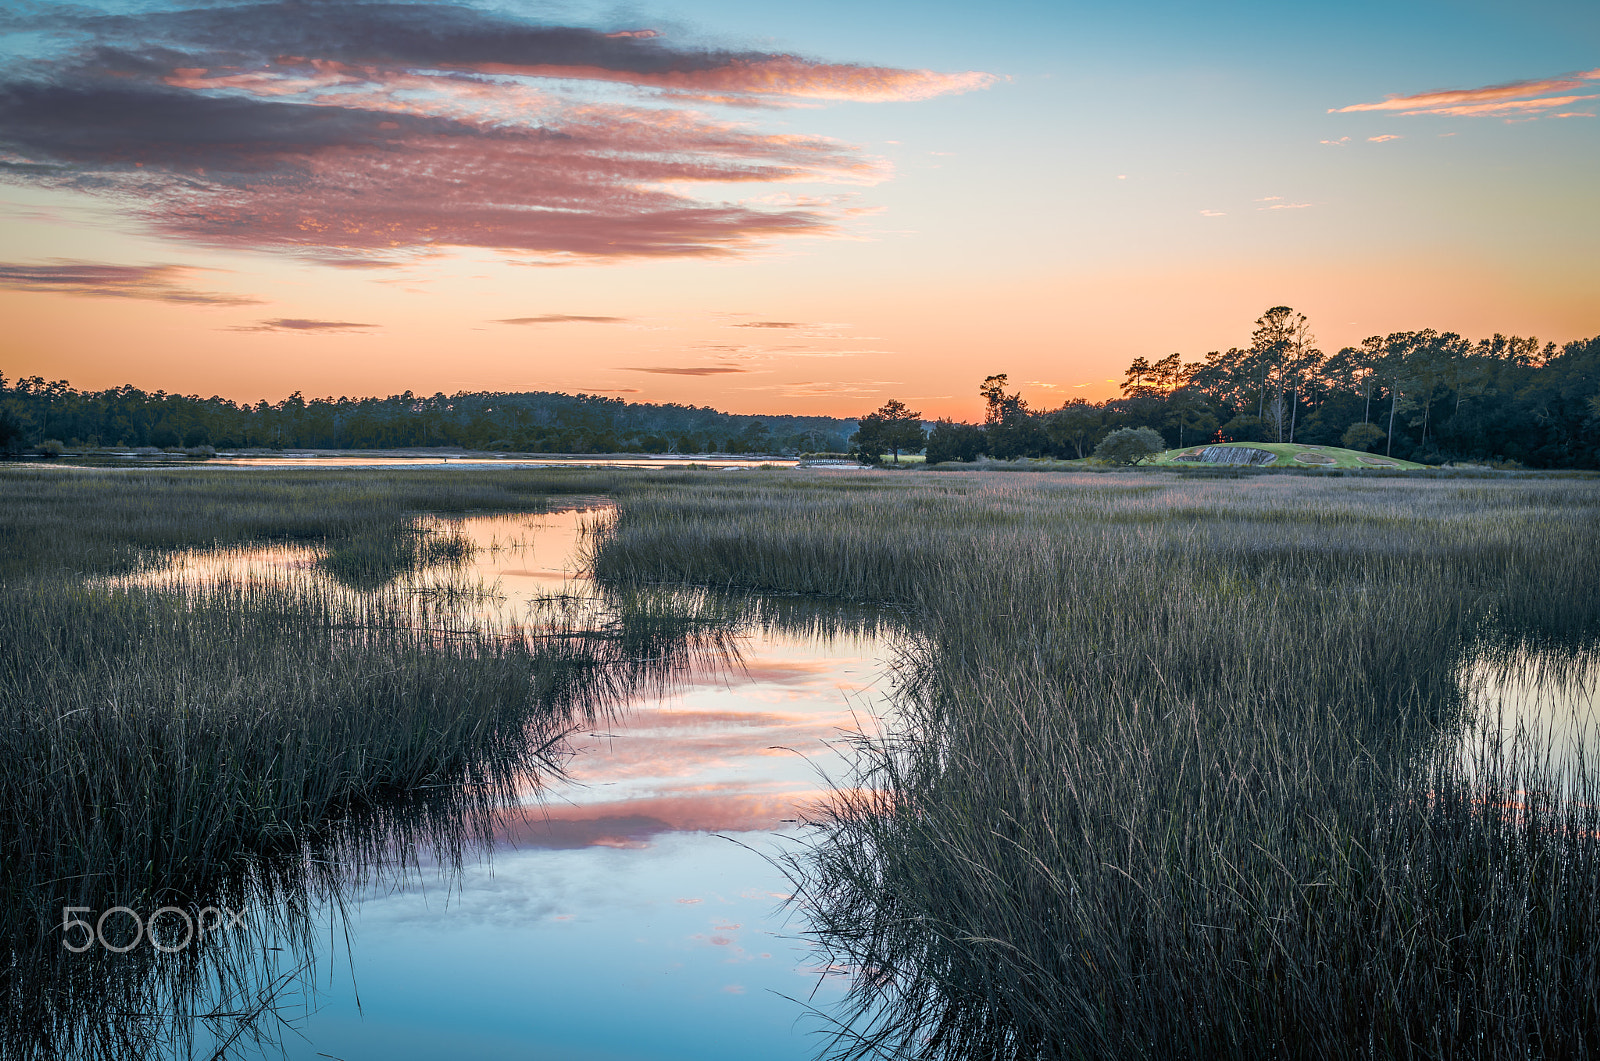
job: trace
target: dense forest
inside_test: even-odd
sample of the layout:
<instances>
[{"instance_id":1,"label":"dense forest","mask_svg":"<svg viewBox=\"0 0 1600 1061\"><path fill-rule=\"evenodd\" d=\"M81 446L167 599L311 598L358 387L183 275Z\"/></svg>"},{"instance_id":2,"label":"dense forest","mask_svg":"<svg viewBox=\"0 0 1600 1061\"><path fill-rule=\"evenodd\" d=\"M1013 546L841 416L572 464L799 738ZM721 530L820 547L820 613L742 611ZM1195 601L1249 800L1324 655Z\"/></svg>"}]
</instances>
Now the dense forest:
<instances>
[{"instance_id":1,"label":"dense forest","mask_svg":"<svg viewBox=\"0 0 1600 1061\"><path fill-rule=\"evenodd\" d=\"M1249 343L1187 362L1177 352L1155 361L1139 358L1128 367L1121 397L1097 403L1076 398L1057 408L1033 408L1016 393L1007 393L1007 375L990 375L979 388L987 409L982 424L937 421L924 439L929 461L1089 456L1108 432L1150 426L1173 448L1209 441L1275 441L1344 446L1425 463L1465 461L1517 464L1538 468L1600 468L1600 337L1557 345L1502 335L1476 341L1433 329L1376 336L1330 355L1318 350L1306 316L1279 305L1258 318ZM306 399L298 392L275 404L143 391L130 386L87 392L36 376L10 381L0 372L0 451L16 453L30 448L119 446L168 448L393 448L443 446L526 452L804 453L853 449L868 458L925 448L921 415L895 400L857 420L817 417L736 415L693 405L632 403L614 397L537 392Z\"/></svg>"},{"instance_id":2,"label":"dense forest","mask_svg":"<svg viewBox=\"0 0 1600 1061\"><path fill-rule=\"evenodd\" d=\"M1474 342L1453 333L1422 330L1373 337L1329 355L1317 349L1305 316L1280 305L1259 317L1249 346L1212 352L1188 364L1176 353L1153 362L1141 357L1128 367L1122 397L1095 404L1079 398L1054 409L1033 409L1015 393L1006 393L1006 375L989 376L979 389L987 404L984 424L937 422L927 440L928 461L1051 456L1070 459L1088 456L1109 432L1126 427L1153 427L1172 448L1208 441L1283 442L1343 446L1430 464L1457 461L1505 463L1540 468L1600 468L1600 336L1563 345L1500 335Z\"/></svg>"},{"instance_id":3,"label":"dense forest","mask_svg":"<svg viewBox=\"0 0 1600 1061\"><path fill-rule=\"evenodd\" d=\"M64 381L49 382L37 376L10 382L0 373L0 449L15 452L55 440L68 448L107 446L228 449L461 447L469 449L564 453L665 452L789 453L842 450L856 422L826 417L736 415L693 405L633 403L596 394L466 392L428 397L407 393L383 398L303 398L299 391L279 403L238 404L219 397L146 392L127 385L100 391L79 391Z\"/></svg>"}]
</instances>

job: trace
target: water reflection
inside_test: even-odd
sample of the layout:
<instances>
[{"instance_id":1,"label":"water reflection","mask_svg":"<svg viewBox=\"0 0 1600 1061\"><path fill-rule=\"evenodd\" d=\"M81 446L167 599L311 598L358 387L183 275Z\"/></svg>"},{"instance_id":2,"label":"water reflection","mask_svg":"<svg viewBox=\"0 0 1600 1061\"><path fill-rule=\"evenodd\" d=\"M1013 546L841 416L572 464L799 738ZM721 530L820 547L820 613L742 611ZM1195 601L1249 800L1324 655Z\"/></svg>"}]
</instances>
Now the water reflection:
<instances>
[{"instance_id":1,"label":"water reflection","mask_svg":"<svg viewBox=\"0 0 1600 1061\"><path fill-rule=\"evenodd\" d=\"M580 575L589 531L610 512L600 501L536 515L419 521L400 539L329 564L330 549L297 545L189 551L136 579L177 593L196 586L314 582L352 608L399 615L440 639L473 631L536 643L569 663L572 681L549 695L558 708L540 755L500 765L520 778L511 792L452 781L353 813L336 827L193 890L177 905L242 911L241 926L169 957L144 946L127 953L64 954L55 927L35 918L36 939L12 933L11 998L37 1002L41 1016L33 1051L11 1042L0 1056L136 1057L283 1050L290 1056L522 1056L541 1048L565 1057L809 1057L789 995L806 996L818 987L803 948L782 936L783 875L748 847L794 825L799 804L822 796L819 766L833 738L869 718L880 698L880 659L895 618L869 610L679 590L602 591ZM148 896L106 896L96 907L150 905Z\"/></svg>"},{"instance_id":2,"label":"water reflection","mask_svg":"<svg viewBox=\"0 0 1600 1061\"><path fill-rule=\"evenodd\" d=\"M1549 781L1566 786L1575 783L1581 770L1596 773L1597 708L1600 704L1600 643L1579 641L1571 644L1532 643L1524 641L1486 647L1462 669L1461 681L1469 711L1459 741L1460 756L1469 776L1477 776L1486 765L1519 743L1534 752L1528 761L1540 764Z\"/></svg>"}]
</instances>

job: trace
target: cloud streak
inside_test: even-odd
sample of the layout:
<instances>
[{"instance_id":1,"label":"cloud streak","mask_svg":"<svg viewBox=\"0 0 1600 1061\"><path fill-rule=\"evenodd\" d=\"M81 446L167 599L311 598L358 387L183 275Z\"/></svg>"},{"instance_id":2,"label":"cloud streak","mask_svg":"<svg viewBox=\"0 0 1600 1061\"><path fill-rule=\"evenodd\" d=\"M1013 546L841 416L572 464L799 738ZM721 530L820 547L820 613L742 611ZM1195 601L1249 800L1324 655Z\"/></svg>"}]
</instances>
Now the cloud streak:
<instances>
[{"instance_id":1,"label":"cloud streak","mask_svg":"<svg viewBox=\"0 0 1600 1061\"><path fill-rule=\"evenodd\" d=\"M296 318L278 318L266 320L262 320L253 325L237 327L229 330L249 332L285 332L307 334L322 334L345 333L376 328L375 324L354 322Z\"/></svg>"},{"instance_id":2,"label":"cloud streak","mask_svg":"<svg viewBox=\"0 0 1600 1061\"><path fill-rule=\"evenodd\" d=\"M596 323L600 324L629 323L631 318L611 316L596 316L557 314L548 314L538 316L502 319L490 322L511 325L530 325L560 323Z\"/></svg>"},{"instance_id":3,"label":"cloud streak","mask_svg":"<svg viewBox=\"0 0 1600 1061\"><path fill-rule=\"evenodd\" d=\"M81 296L137 299L191 305L224 306L260 305L262 300L242 296L197 290L183 283L196 269L179 265L165 264L139 266L117 265L58 259L49 264L0 263L0 288L36 292L52 292Z\"/></svg>"},{"instance_id":4,"label":"cloud streak","mask_svg":"<svg viewBox=\"0 0 1600 1061\"><path fill-rule=\"evenodd\" d=\"M750 369L728 366L700 366L682 367L658 366L656 367L626 367L621 370L656 374L690 376L707 376L748 372Z\"/></svg>"},{"instance_id":5,"label":"cloud streak","mask_svg":"<svg viewBox=\"0 0 1600 1061\"><path fill-rule=\"evenodd\" d=\"M1330 108L1328 113L1397 112L1404 115L1485 116L1517 116L1532 117L1582 101L1600 98L1600 92L1575 95L1589 89L1600 89L1600 68L1553 78L1520 81L1469 89L1438 90L1406 96L1392 95L1379 102L1354 104L1339 108Z\"/></svg>"},{"instance_id":6,"label":"cloud streak","mask_svg":"<svg viewBox=\"0 0 1600 1061\"><path fill-rule=\"evenodd\" d=\"M829 64L794 56L676 46L654 31L552 26L456 4L326 2L234 4L110 17L63 13L39 18L34 28L75 41L67 53L15 68L0 83L0 180L96 193L133 205L133 215L158 234L217 247L290 250L310 259L380 264L446 246L540 255L541 264L640 257L722 257L741 254L785 235L834 236L849 213L837 196L811 196L782 202L699 195L688 188L782 183L869 184L888 177L887 165L832 139L792 132L768 133L682 104L916 100L987 86L989 76Z\"/></svg>"}]
</instances>

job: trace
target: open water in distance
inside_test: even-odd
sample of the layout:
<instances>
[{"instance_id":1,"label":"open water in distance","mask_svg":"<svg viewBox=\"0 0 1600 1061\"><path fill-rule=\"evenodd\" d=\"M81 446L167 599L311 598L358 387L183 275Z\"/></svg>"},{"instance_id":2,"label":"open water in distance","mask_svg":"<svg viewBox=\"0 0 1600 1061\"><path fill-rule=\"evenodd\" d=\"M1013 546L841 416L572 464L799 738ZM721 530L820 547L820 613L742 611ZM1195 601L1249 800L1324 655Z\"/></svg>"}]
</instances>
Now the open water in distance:
<instances>
[{"instance_id":1,"label":"open water in distance","mask_svg":"<svg viewBox=\"0 0 1600 1061\"><path fill-rule=\"evenodd\" d=\"M828 632L797 625L750 623L733 640L738 659L711 659L674 675L670 689L623 704L614 719L574 738L569 783L557 781L504 815L495 847L456 872L430 869L346 895L347 915L329 919L314 981L283 992L281 1013L295 1028L283 1043L290 1058L416 1058L685 1059L810 1058L820 1022L799 1000L824 1008L842 992L842 982L818 969L781 907L790 887L764 855L794 841L798 805L823 797L820 770L839 774L842 762L827 744L886 705L885 640L874 621L836 621ZM443 591L461 620L508 625L527 621L531 603L554 595L593 600L593 587L578 575L583 525L607 514L607 503L597 500L547 514L469 518L434 524L472 539L476 549L469 567L426 571L410 586L421 607L435 608ZM316 574L316 549L276 546L185 553L140 581L153 584L222 578L258 581Z\"/></svg>"},{"instance_id":2,"label":"open water in distance","mask_svg":"<svg viewBox=\"0 0 1600 1061\"><path fill-rule=\"evenodd\" d=\"M288 453L271 456L241 456L225 454L198 463L182 455L115 454L114 458L152 464L163 462L201 467L334 469L339 468L450 468L466 470L549 467L620 467L657 469L693 466L715 469L733 469L771 467L793 467L801 463L793 458L687 457L665 456L615 457L550 456L546 457L486 457L440 456L374 457L354 455L327 455L311 453Z\"/></svg>"}]
</instances>

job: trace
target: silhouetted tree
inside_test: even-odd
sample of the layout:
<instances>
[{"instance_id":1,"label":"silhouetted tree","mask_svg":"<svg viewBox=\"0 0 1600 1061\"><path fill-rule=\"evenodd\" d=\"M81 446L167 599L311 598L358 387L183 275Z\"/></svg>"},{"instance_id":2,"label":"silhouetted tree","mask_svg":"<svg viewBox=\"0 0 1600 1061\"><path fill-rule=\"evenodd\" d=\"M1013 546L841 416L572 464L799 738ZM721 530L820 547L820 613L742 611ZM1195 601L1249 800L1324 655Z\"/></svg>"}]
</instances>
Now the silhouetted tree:
<instances>
[{"instance_id":1,"label":"silhouetted tree","mask_svg":"<svg viewBox=\"0 0 1600 1061\"><path fill-rule=\"evenodd\" d=\"M1045 430L1054 454L1065 457L1069 452L1081 460L1092 450L1095 439L1102 435L1105 422L1105 409L1101 406L1095 405L1082 398L1068 400L1061 408L1045 417Z\"/></svg>"},{"instance_id":2,"label":"silhouetted tree","mask_svg":"<svg viewBox=\"0 0 1600 1061\"><path fill-rule=\"evenodd\" d=\"M25 435L24 427L16 416L8 409L0 407L0 453L13 454L19 451L22 446Z\"/></svg>"},{"instance_id":3,"label":"silhouetted tree","mask_svg":"<svg viewBox=\"0 0 1600 1061\"><path fill-rule=\"evenodd\" d=\"M942 419L937 421L928 436L926 444L926 463L933 464L954 461L973 462L985 453L986 436L983 430L976 425Z\"/></svg>"},{"instance_id":4,"label":"silhouetted tree","mask_svg":"<svg viewBox=\"0 0 1600 1061\"><path fill-rule=\"evenodd\" d=\"M860 421L861 429L852 438L865 457L869 446L875 450L874 459L889 451L897 464L901 451L916 452L924 448L925 436L921 423L921 413L910 409L898 399L889 399L884 405Z\"/></svg>"},{"instance_id":5,"label":"silhouetted tree","mask_svg":"<svg viewBox=\"0 0 1600 1061\"><path fill-rule=\"evenodd\" d=\"M1026 402L1022 400L1019 393L1006 393L1004 389L1008 379L1006 373L986 377L979 391L986 401L985 433L987 454L1000 459L1041 456L1049 446L1049 437L1036 417L1031 415Z\"/></svg>"}]
</instances>

